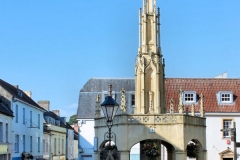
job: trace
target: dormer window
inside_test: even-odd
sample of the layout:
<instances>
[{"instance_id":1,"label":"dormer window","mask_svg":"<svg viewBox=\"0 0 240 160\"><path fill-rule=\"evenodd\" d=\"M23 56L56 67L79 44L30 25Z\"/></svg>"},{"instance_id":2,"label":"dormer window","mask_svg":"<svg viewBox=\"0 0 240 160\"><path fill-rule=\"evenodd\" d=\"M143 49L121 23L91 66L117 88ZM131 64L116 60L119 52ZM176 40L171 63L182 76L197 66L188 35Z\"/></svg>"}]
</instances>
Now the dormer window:
<instances>
[{"instance_id":1,"label":"dormer window","mask_svg":"<svg viewBox=\"0 0 240 160\"><path fill-rule=\"evenodd\" d=\"M20 90L16 91L18 92L18 96L22 97L22 91Z\"/></svg>"},{"instance_id":2,"label":"dormer window","mask_svg":"<svg viewBox=\"0 0 240 160\"><path fill-rule=\"evenodd\" d=\"M186 104L192 103L196 103L196 92L192 91L184 91L183 94L183 103Z\"/></svg>"},{"instance_id":3,"label":"dormer window","mask_svg":"<svg viewBox=\"0 0 240 160\"><path fill-rule=\"evenodd\" d=\"M221 91L217 93L217 98L219 103L222 104L220 103L225 104L228 103L226 104L233 103L233 96L232 92L228 91Z\"/></svg>"}]
</instances>

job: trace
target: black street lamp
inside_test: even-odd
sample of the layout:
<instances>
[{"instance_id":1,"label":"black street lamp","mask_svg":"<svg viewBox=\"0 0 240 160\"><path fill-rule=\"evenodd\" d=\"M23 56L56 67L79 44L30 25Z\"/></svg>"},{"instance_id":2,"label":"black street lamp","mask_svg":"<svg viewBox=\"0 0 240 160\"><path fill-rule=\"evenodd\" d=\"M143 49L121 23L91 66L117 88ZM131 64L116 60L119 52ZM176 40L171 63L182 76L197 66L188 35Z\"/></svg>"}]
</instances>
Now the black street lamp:
<instances>
[{"instance_id":1,"label":"black street lamp","mask_svg":"<svg viewBox=\"0 0 240 160\"><path fill-rule=\"evenodd\" d=\"M112 98L112 85L110 85L112 84L108 85L109 89L109 91L108 89L109 94L106 98L105 96L105 101L101 104L101 108L106 118L107 122L107 126L109 130L109 147L110 145L109 150L111 146L111 128L113 124L113 120L115 115L117 111L119 106L117 102Z\"/></svg>"}]
</instances>

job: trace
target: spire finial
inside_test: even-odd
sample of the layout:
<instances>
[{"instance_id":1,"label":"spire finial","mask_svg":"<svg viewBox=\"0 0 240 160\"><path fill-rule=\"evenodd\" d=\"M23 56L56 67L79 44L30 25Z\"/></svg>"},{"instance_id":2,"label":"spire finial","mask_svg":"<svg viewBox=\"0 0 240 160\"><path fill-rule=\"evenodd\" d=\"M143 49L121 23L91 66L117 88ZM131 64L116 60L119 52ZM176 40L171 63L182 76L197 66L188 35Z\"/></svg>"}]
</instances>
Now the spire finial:
<instances>
[{"instance_id":1,"label":"spire finial","mask_svg":"<svg viewBox=\"0 0 240 160\"><path fill-rule=\"evenodd\" d=\"M109 96L112 96L112 84L109 84L108 87L109 91L108 89Z\"/></svg>"}]
</instances>

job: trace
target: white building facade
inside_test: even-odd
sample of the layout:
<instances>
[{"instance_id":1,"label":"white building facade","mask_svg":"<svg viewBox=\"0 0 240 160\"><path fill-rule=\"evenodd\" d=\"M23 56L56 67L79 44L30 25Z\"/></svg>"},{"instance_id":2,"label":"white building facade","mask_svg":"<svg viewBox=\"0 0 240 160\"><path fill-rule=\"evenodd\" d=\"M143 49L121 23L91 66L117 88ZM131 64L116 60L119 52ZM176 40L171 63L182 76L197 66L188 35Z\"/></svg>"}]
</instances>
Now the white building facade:
<instances>
[{"instance_id":1,"label":"white building facade","mask_svg":"<svg viewBox=\"0 0 240 160\"><path fill-rule=\"evenodd\" d=\"M14 86L2 80L0 82L0 88L1 96L5 98L5 99L10 105L14 115L12 122L11 138L12 140L12 160L21 160L23 153L27 152L28 154L24 154L25 156L28 155L34 158L42 158L43 154L42 148L43 130L43 114L45 110L32 100L30 96L32 94L27 94L16 86Z\"/></svg>"},{"instance_id":2,"label":"white building facade","mask_svg":"<svg viewBox=\"0 0 240 160\"><path fill-rule=\"evenodd\" d=\"M0 98L0 159L3 160L8 160L12 159L12 133L11 135L12 127L13 113L10 108L10 107L3 103Z\"/></svg>"}]
</instances>

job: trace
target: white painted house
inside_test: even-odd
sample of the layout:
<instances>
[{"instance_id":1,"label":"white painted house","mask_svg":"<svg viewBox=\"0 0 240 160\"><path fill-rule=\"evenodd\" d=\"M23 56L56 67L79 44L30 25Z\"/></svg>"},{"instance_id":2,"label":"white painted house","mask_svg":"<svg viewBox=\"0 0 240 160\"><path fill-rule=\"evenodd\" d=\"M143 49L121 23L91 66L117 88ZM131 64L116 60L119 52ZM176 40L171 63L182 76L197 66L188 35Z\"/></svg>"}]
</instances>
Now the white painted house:
<instances>
[{"instance_id":1,"label":"white painted house","mask_svg":"<svg viewBox=\"0 0 240 160\"><path fill-rule=\"evenodd\" d=\"M12 158L12 137L11 135L12 127L13 113L10 107L5 100L6 100L5 98L1 96L1 93L0 96L0 159L3 160L7 160ZM3 102L4 100L6 103L6 104Z\"/></svg>"},{"instance_id":2,"label":"white painted house","mask_svg":"<svg viewBox=\"0 0 240 160\"><path fill-rule=\"evenodd\" d=\"M31 92L27 92L27 94L23 91L17 86L14 86L0 79L0 90L1 96L10 102L11 109L14 113L14 117L12 123L12 130L10 131L12 134L12 160L20 160L22 156L23 152L27 152L31 156L36 159L37 158L42 158L43 152L42 153L43 125L43 114L45 110L41 107L35 102L31 98Z\"/></svg>"}]
</instances>

